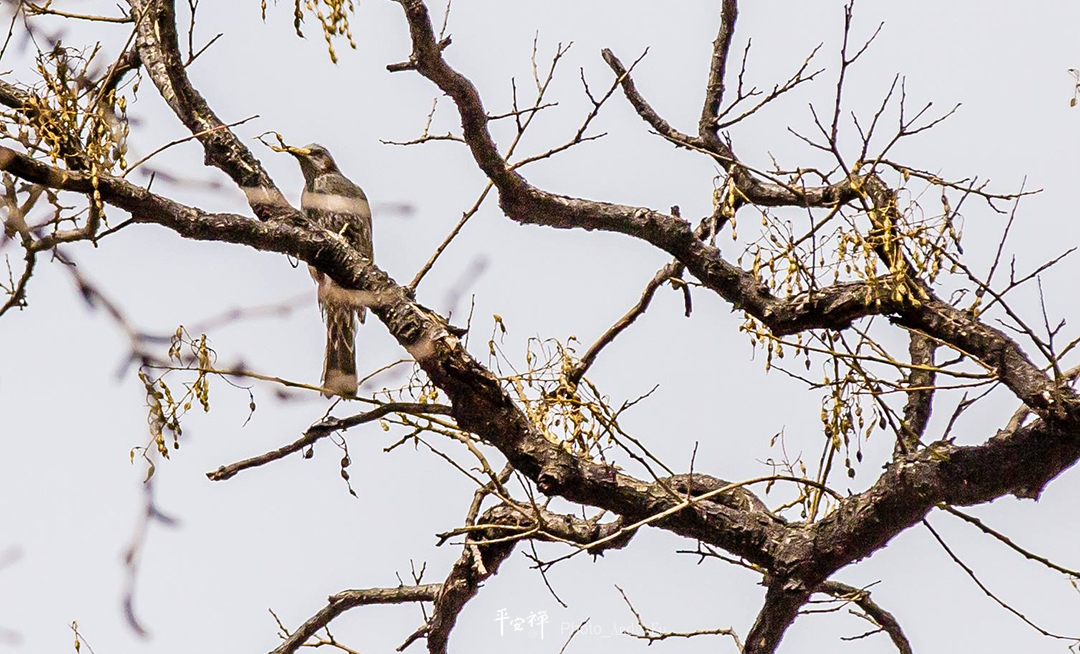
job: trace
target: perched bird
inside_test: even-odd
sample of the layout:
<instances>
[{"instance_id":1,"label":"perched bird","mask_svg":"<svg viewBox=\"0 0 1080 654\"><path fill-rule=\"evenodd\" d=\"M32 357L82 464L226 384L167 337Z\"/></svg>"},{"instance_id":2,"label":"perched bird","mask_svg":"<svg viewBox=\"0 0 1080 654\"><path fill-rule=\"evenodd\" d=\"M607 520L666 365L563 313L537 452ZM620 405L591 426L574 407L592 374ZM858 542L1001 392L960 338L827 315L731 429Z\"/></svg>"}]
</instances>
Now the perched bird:
<instances>
[{"instance_id":1,"label":"perched bird","mask_svg":"<svg viewBox=\"0 0 1080 654\"><path fill-rule=\"evenodd\" d=\"M287 148L298 161L306 183L301 198L301 209L314 224L341 235L364 256L373 259L371 211L364 191L344 176L325 147L317 144L311 144L301 148ZM318 300L327 330L327 335L322 386L333 393L352 394L357 390L357 375L355 341L358 320L363 324L366 310L357 293L343 289L327 276L310 267L311 274L318 286ZM332 394L323 392L328 397Z\"/></svg>"}]
</instances>

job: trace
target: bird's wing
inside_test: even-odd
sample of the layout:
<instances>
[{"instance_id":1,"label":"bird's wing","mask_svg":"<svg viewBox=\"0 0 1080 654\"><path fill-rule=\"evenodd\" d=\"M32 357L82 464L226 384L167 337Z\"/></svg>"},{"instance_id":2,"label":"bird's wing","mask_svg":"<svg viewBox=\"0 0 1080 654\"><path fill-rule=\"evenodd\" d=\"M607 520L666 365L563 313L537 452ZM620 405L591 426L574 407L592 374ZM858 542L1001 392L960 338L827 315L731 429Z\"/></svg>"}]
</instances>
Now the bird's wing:
<instances>
[{"instance_id":1,"label":"bird's wing","mask_svg":"<svg viewBox=\"0 0 1080 654\"><path fill-rule=\"evenodd\" d=\"M311 188L305 190L301 200L301 205L304 210L317 224L340 234L368 258L373 257L373 250L370 206L362 189L341 175L325 175L316 179Z\"/></svg>"}]
</instances>

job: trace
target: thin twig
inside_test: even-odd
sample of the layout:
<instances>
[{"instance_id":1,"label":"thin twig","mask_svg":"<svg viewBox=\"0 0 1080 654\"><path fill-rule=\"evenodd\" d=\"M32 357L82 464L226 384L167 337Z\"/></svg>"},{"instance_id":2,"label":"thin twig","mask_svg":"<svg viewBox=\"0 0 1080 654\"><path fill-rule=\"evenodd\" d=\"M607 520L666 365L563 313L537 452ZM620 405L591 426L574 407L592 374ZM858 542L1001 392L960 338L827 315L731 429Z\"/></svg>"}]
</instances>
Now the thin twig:
<instances>
[{"instance_id":1,"label":"thin twig","mask_svg":"<svg viewBox=\"0 0 1080 654\"><path fill-rule=\"evenodd\" d=\"M227 129L241 125L247 122L260 117L257 113L239 121L229 124L215 126L165 144L154 150L128 167L120 177L125 177L133 170L154 156L169 148L223 129Z\"/></svg>"},{"instance_id":2,"label":"thin twig","mask_svg":"<svg viewBox=\"0 0 1080 654\"><path fill-rule=\"evenodd\" d=\"M392 413L436 414L449 415L452 408L444 405L413 403L387 403L363 413L344 418L329 418L313 425L296 441L266 453L227 465L223 465L205 475L212 481L221 481L226 480L243 470L263 465L302 450L319 440L335 432L373 421Z\"/></svg>"},{"instance_id":3,"label":"thin twig","mask_svg":"<svg viewBox=\"0 0 1080 654\"><path fill-rule=\"evenodd\" d=\"M947 545L939 534L932 528L927 520L923 519L922 524L926 527L952 560L968 575L981 591L1005 609L1019 618L1042 635L1056 639L1080 643L1080 638L1061 635L1049 631L1036 624L992 592L980 581L971 568L966 565Z\"/></svg>"}]
</instances>

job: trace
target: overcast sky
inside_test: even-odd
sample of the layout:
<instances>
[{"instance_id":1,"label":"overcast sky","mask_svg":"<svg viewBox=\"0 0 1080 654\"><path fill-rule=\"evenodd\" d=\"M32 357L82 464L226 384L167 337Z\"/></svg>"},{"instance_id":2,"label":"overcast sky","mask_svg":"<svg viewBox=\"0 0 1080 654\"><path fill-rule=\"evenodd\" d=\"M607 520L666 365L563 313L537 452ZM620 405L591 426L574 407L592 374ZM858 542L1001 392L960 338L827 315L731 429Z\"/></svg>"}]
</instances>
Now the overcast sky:
<instances>
[{"instance_id":1,"label":"overcast sky","mask_svg":"<svg viewBox=\"0 0 1080 654\"><path fill-rule=\"evenodd\" d=\"M20 643L0 642L11 651L69 652L73 619L97 653L268 651L277 645L271 607L291 629L341 589L395 585L426 562L425 582L442 581L460 548L435 545L435 534L461 525L472 496L471 483L431 452L410 447L381 451L400 436L371 425L348 432L355 500L339 476L340 450L323 441L311 460L291 457L224 482L209 482L205 471L289 443L323 414L329 402L316 396L278 402L273 387L255 384L256 411L246 426L248 395L218 380L211 381L211 413L187 418L183 447L156 471L156 502L178 525L154 525L143 548L135 610L152 637L140 640L123 617L124 554L139 521L145 467L128 452L148 440L143 388L125 362L128 341L107 315L87 309L59 264L42 262L29 288L29 308L0 318L0 551L19 556L0 567L0 627L16 632ZM336 42L340 64L330 64L317 24L307 23L304 41L293 34L291 2L271 3L262 23L257 0L202 3L195 42L226 32L189 70L192 80L226 122L260 115L237 130L294 203L302 181L294 161L257 144L254 135L276 129L293 143L321 142L373 201L376 261L400 282L407 282L483 188L484 179L460 143L401 148L379 144L419 136L436 91L416 73L387 74L384 65L408 58L407 30L398 5L384 0L362 1L352 21L358 49ZM1080 242L1074 195L1080 167L1080 108L1070 109L1080 13L1077 3L926 2L860 4L853 29L860 41L884 21L882 33L848 80L847 109L872 114L896 73L904 75L910 105L962 109L936 130L901 145L892 158L951 178L990 177L996 190L1046 189L1021 203L1009 249L1022 273ZM695 291L693 319L682 318L682 296L664 288L645 317L604 353L590 375L616 404L660 388L625 417L624 427L675 469L686 470L697 441L696 469L731 481L770 473L771 436L783 430L789 454L815 462L821 447L820 394L765 368L737 327L742 317L711 292ZM588 110L577 69L599 90L612 79L598 52L608 46L626 62L650 48L634 79L659 113L684 132L695 129L718 12L718 2L456 0L450 17L448 61L477 84L491 113L509 110L512 76L520 89L531 87L530 51L536 34L543 63L560 43L574 42L549 93L560 105L541 114L518 151L538 153L570 137ZM635 625L613 584L619 584L652 627L678 632L729 626L745 636L765 593L751 572L674 553L695 544L649 529L628 547L595 561L583 556L558 565L548 575L562 608L519 549L464 611L451 638L451 651L557 652L572 627L589 617L591 627L567 651L645 651L645 644L616 634ZM496 312L509 328L502 349L520 364L528 337L592 340L633 304L666 255L626 236L518 226L501 215L492 197L420 286L419 300L462 323L475 293L471 350L483 361ZM302 299L288 315L216 326L207 334L221 361L316 384L324 337L309 275L282 257L224 244L189 243L155 226L135 226L65 251L144 330L164 334L232 309ZM838 581L873 588L874 598L900 620L917 652L991 651L1064 652L1065 644L1042 637L981 593L922 528L911 528L869 559L837 573ZM765 87L786 78L819 42L825 74L730 132L738 154L755 167L817 165L824 161L784 128L811 131L810 103L830 107L843 19L841 2L743 2L733 51L753 39L747 81ZM675 204L692 219L709 213L716 165L653 136L618 94L604 109L593 130L609 135L525 170L530 181L550 191L665 210ZM1062 577L1023 559L946 515L929 519L989 587L1048 630L1078 635L1080 596ZM1080 474L1070 471L1050 485L1040 502L1005 499L971 511L1024 545L1066 566L1080 567L1076 503ZM248 212L242 197L191 142L162 153L152 163L182 181L156 181L153 190L208 209ZM362 652L390 651L423 622L418 607L358 608L332 622L334 635ZM894 652L884 635L840 643L869 625L844 612L800 617L779 651ZM132 113L132 160L186 133L145 79ZM1005 219L972 201L964 213L965 250L976 270L987 270ZM1068 260L1042 281L1052 319L1068 319L1067 339L1080 323L1075 261ZM76 24L58 19L38 23L74 47L99 41L115 57L130 32L127 25ZM986 440L1016 410L1015 398L1000 392L959 424L958 442ZM369 371L406 355L375 319L359 333L360 368ZM860 491L876 477L893 444L880 432L864 444L865 461L845 490ZM0 64L7 80L29 81L33 51L18 38ZM547 612L545 634L500 630L499 611L512 618ZM681 651L735 651L730 642L708 637L656 646ZM71 1L55 8L115 15L113 2ZM456 110L443 98L432 131L456 129ZM956 399L939 405L927 437L939 436ZM1036 296L1029 292L1016 306L1037 317ZM437 445L468 465L468 455L442 441ZM10 244L3 251L17 268L22 254Z\"/></svg>"}]
</instances>

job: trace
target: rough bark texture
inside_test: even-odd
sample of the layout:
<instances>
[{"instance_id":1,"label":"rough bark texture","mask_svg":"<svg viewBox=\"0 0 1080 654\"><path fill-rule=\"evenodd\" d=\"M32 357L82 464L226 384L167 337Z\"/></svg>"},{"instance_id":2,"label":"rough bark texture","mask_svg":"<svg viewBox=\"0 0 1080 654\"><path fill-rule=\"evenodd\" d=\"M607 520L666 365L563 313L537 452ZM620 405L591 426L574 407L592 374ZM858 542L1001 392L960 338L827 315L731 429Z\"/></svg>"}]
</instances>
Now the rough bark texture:
<instances>
[{"instance_id":1,"label":"rough bark texture","mask_svg":"<svg viewBox=\"0 0 1080 654\"><path fill-rule=\"evenodd\" d=\"M447 398L455 424L495 448L544 494L612 512L618 519L603 526L542 510L547 532L582 545L608 537L607 547L626 545L639 522L720 548L765 571L766 600L745 641L747 654L774 652L801 607L814 592L854 592L829 580L836 571L881 549L896 535L922 520L936 504L973 505L1011 494L1031 498L1080 458L1080 400L1068 384L1035 365L1014 338L936 296L928 283L912 282L918 298L896 298L893 277L835 284L787 297L776 296L757 276L729 261L677 213L558 195L533 186L502 157L488 129L489 116L473 83L445 62L424 1L400 0L411 39L410 59L392 70L416 70L451 98L460 112L463 137L476 163L497 188L501 209L513 221L562 229L604 230L644 241L669 254L705 287L781 336L817 329L843 330L862 317L883 316L911 331L908 404L894 457L868 491L840 499L835 510L814 522L788 522L773 515L752 490L706 474L678 475L648 482L550 443L494 374L465 351L457 331L440 315L425 307L341 235L314 225L287 204L256 158L219 120L188 79L178 51L174 7L169 0L132 0L134 15L145 15L138 24L137 55L167 103L203 145L207 163L224 171L248 195L255 217L201 211L118 178L56 168L15 150L0 147L0 169L25 181L88 195L96 188L105 202L129 213L135 222L160 225L188 239L230 243L297 257L344 288L363 291L373 313ZM715 130L723 97L726 64L737 14L735 0L724 0L697 135L684 135L661 118L640 95L626 69L610 51L603 53L627 99L647 123L669 140L706 153L730 172L741 196L737 205L824 207L859 201L881 214L895 210L895 196L873 172L816 188L794 188L763 179L744 167ZM931 366L940 343L973 356L1036 415L1028 424L984 436L978 445L960 446L948 441L921 445L933 402ZM423 629L431 652L443 652L460 610L511 551L516 541L488 543L476 534L443 584L341 593L276 651L292 652L341 611L366 603L434 601L434 615ZM495 507L482 519L508 526L532 524L508 507ZM21 102L18 89L0 83L0 101L12 107ZM883 247L878 254L889 264L902 255ZM882 622L896 621L886 610L871 608ZM907 643L897 625L894 640L902 652Z\"/></svg>"}]
</instances>

